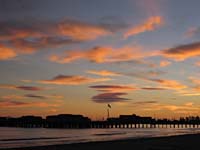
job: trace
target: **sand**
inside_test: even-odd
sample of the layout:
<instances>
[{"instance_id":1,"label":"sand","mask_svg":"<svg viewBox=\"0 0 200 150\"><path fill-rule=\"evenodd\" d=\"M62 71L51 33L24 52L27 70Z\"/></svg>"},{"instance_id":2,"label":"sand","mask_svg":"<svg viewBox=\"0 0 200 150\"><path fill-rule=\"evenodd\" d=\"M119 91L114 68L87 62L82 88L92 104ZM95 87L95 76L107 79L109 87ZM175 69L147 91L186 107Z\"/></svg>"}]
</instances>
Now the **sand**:
<instances>
[{"instance_id":1,"label":"sand","mask_svg":"<svg viewBox=\"0 0 200 150\"><path fill-rule=\"evenodd\" d=\"M196 134L192 135L184 135L165 137L145 138L138 139L124 140L113 141L101 142L93 142L87 143L73 144L57 145L47 146L33 147L25 148L21 148L11 149L14 150L105 150L110 149L108 150L120 149L125 150L129 149L136 150L199 150L200 148L200 134Z\"/></svg>"}]
</instances>

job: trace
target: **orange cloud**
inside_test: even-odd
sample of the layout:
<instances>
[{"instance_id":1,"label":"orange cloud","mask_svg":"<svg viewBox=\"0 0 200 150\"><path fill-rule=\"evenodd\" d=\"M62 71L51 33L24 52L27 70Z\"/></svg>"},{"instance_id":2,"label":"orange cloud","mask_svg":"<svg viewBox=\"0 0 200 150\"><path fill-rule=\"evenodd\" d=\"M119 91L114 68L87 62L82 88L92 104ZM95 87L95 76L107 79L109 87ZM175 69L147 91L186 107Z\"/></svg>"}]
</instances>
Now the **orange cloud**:
<instances>
[{"instance_id":1,"label":"orange cloud","mask_svg":"<svg viewBox=\"0 0 200 150\"><path fill-rule=\"evenodd\" d=\"M147 81L155 82L156 83L160 85L157 87L143 87L137 89L148 90L165 90L169 89L174 90L178 90L187 88L187 86L182 84L175 80L162 79L156 78L154 78L160 75L165 73L166 72L158 71L150 71L146 72L126 73L122 74L123 75L135 77L139 79L141 79Z\"/></svg>"},{"instance_id":2,"label":"orange cloud","mask_svg":"<svg viewBox=\"0 0 200 150\"><path fill-rule=\"evenodd\" d=\"M200 92L200 85L196 85L198 86L193 87L194 90Z\"/></svg>"},{"instance_id":3,"label":"orange cloud","mask_svg":"<svg viewBox=\"0 0 200 150\"><path fill-rule=\"evenodd\" d=\"M6 45L0 44L0 60L8 60L14 58L19 55L22 54L31 54L36 52L42 49L44 49L52 47L56 47L68 44L69 43L77 43L77 41L75 41L68 39L60 39L56 37L51 37L45 38L47 37L41 37L43 38L29 40L23 39L18 39L7 41L7 45L9 45L10 46L8 47L4 46ZM10 48L9 47L12 47L12 49Z\"/></svg>"},{"instance_id":4,"label":"orange cloud","mask_svg":"<svg viewBox=\"0 0 200 150\"><path fill-rule=\"evenodd\" d=\"M72 76L66 75L59 75L57 76L52 79L48 80L44 80L38 81L39 83L48 84L64 85L73 85L86 84L98 82L102 82L112 80L109 78L92 78L81 76L74 76L70 75Z\"/></svg>"},{"instance_id":5,"label":"orange cloud","mask_svg":"<svg viewBox=\"0 0 200 150\"><path fill-rule=\"evenodd\" d=\"M25 21L21 21L17 22L0 22L1 29L0 30L1 35L0 36L0 40L11 40L27 38L32 37L40 37L45 35L44 32L40 31L43 29L43 31L47 31L42 27L45 27L43 26L39 27L37 23L29 23L29 21L23 22Z\"/></svg>"},{"instance_id":6,"label":"orange cloud","mask_svg":"<svg viewBox=\"0 0 200 150\"><path fill-rule=\"evenodd\" d=\"M34 24L32 21L28 20L25 22L23 21L15 22L16 25L13 24L8 22L0 22L1 27L4 32L1 33L4 33L0 35L0 39L3 40L8 40L23 39L32 37L39 38L43 37L47 37L50 35L56 35L67 36L71 38L71 39L84 40L92 40L97 38L101 36L107 35L111 33L108 28L106 28L97 24L88 23L70 19L65 19L64 21L58 22L46 22L38 20L34 20Z\"/></svg>"},{"instance_id":7,"label":"orange cloud","mask_svg":"<svg viewBox=\"0 0 200 150\"><path fill-rule=\"evenodd\" d=\"M200 85L200 79L193 77L189 77L189 79L192 83L196 85Z\"/></svg>"},{"instance_id":8,"label":"orange cloud","mask_svg":"<svg viewBox=\"0 0 200 150\"><path fill-rule=\"evenodd\" d=\"M100 71L96 70L88 70L87 73L88 73L101 76L120 76L121 74L114 72L106 70L98 70Z\"/></svg>"},{"instance_id":9,"label":"orange cloud","mask_svg":"<svg viewBox=\"0 0 200 150\"><path fill-rule=\"evenodd\" d=\"M121 48L117 49L113 49L112 47L95 47L93 48L88 50L82 51L70 50L72 51L66 51L66 54L58 55L51 55L49 58L50 61L60 63L70 63L70 62L82 59L84 59L88 60L92 62L98 63L115 62L119 62L135 60L140 59L146 56L151 56L151 54L146 52L141 52L139 48L137 47L132 47L134 48L128 47Z\"/></svg>"},{"instance_id":10,"label":"orange cloud","mask_svg":"<svg viewBox=\"0 0 200 150\"><path fill-rule=\"evenodd\" d=\"M172 80L157 79L148 79L151 81L158 83L163 87L169 89L182 89L187 88L187 86L180 83L178 81Z\"/></svg>"},{"instance_id":11,"label":"orange cloud","mask_svg":"<svg viewBox=\"0 0 200 150\"><path fill-rule=\"evenodd\" d=\"M63 58L63 54L62 56L54 55L50 56L50 58L49 59L54 62L61 63L68 63L76 60L83 59L88 59L90 61L100 63L104 62L105 57L111 53L111 49L109 48L97 47L93 47L95 48L85 51L77 51L73 50L71 51L67 51L67 53Z\"/></svg>"},{"instance_id":12,"label":"orange cloud","mask_svg":"<svg viewBox=\"0 0 200 150\"><path fill-rule=\"evenodd\" d=\"M160 67L165 67L171 64L171 62L169 61L161 61L160 63Z\"/></svg>"},{"instance_id":13,"label":"orange cloud","mask_svg":"<svg viewBox=\"0 0 200 150\"><path fill-rule=\"evenodd\" d=\"M189 112L193 112L194 113L198 112L199 108L199 106L194 106L192 102L187 102L189 103L186 103L182 105L163 105L163 108L166 109L171 110L169 111L174 111L178 113L187 113L188 115Z\"/></svg>"},{"instance_id":14,"label":"orange cloud","mask_svg":"<svg viewBox=\"0 0 200 150\"><path fill-rule=\"evenodd\" d=\"M2 96L1 98L7 100L16 99L14 100L23 99L25 98L23 96L15 95L4 95L6 96Z\"/></svg>"},{"instance_id":15,"label":"orange cloud","mask_svg":"<svg viewBox=\"0 0 200 150\"><path fill-rule=\"evenodd\" d=\"M14 85L2 84L0 84L0 88L5 89L16 89L16 86Z\"/></svg>"},{"instance_id":16,"label":"orange cloud","mask_svg":"<svg viewBox=\"0 0 200 150\"><path fill-rule=\"evenodd\" d=\"M194 103L193 102L189 102L184 104L186 105L184 106L187 106L192 107Z\"/></svg>"},{"instance_id":17,"label":"orange cloud","mask_svg":"<svg viewBox=\"0 0 200 150\"><path fill-rule=\"evenodd\" d=\"M182 45L172 48L171 48L161 51L161 55L168 58L171 58L177 61L182 61L189 58L199 56L200 54L200 42L196 42L194 43Z\"/></svg>"},{"instance_id":18,"label":"orange cloud","mask_svg":"<svg viewBox=\"0 0 200 150\"><path fill-rule=\"evenodd\" d=\"M59 36L65 36L75 40L92 40L97 38L111 33L112 29L112 27L110 27L102 26L101 24L97 24L89 23L72 19L66 19L62 21L56 22L33 19L34 20L23 20L10 22L2 21L0 23L1 28L0 31L1 35L0 36L0 40L13 40L17 39L36 38L46 37ZM118 24L113 24L113 28L116 29L116 25Z\"/></svg>"},{"instance_id":19,"label":"orange cloud","mask_svg":"<svg viewBox=\"0 0 200 150\"><path fill-rule=\"evenodd\" d=\"M181 95L179 96L199 96L200 95L199 91L200 93L200 80L195 78L192 78L192 77L188 80L194 85L189 88L177 91L179 92L177 93Z\"/></svg>"},{"instance_id":20,"label":"orange cloud","mask_svg":"<svg viewBox=\"0 0 200 150\"><path fill-rule=\"evenodd\" d=\"M133 103L133 107L137 106L138 109L145 111L154 111L152 112L159 111L167 111L173 113L183 114L188 115L188 113L193 113L195 114L199 112L200 105L199 107L199 105L195 105L191 102L188 102L181 105L167 104L155 102L151 102L153 103L140 103L142 104L138 103Z\"/></svg>"},{"instance_id":21,"label":"orange cloud","mask_svg":"<svg viewBox=\"0 0 200 150\"><path fill-rule=\"evenodd\" d=\"M13 58L17 56L17 53L12 49L8 48L1 44L0 45L0 60L8 60Z\"/></svg>"},{"instance_id":22,"label":"orange cloud","mask_svg":"<svg viewBox=\"0 0 200 150\"><path fill-rule=\"evenodd\" d=\"M190 96L195 95L199 95L199 93L198 93L200 90L200 79L193 77L189 77L189 81L195 85L192 87L192 92L191 90L189 94L188 91L186 94Z\"/></svg>"},{"instance_id":23,"label":"orange cloud","mask_svg":"<svg viewBox=\"0 0 200 150\"><path fill-rule=\"evenodd\" d=\"M145 22L136 26L135 26L127 31L124 35L125 38L127 38L131 36L132 36L148 31L152 31L156 29L162 25L163 25L163 18L160 16L155 16L148 18Z\"/></svg>"},{"instance_id":24,"label":"orange cloud","mask_svg":"<svg viewBox=\"0 0 200 150\"><path fill-rule=\"evenodd\" d=\"M111 33L110 31L102 27L97 25L89 24L86 23L73 20L67 20L62 22L58 25L58 29L59 31L62 35L71 37L72 39L83 40L93 40L97 38L98 37L107 35Z\"/></svg>"},{"instance_id":25,"label":"orange cloud","mask_svg":"<svg viewBox=\"0 0 200 150\"><path fill-rule=\"evenodd\" d=\"M52 48L71 44L78 43L90 40L94 40L100 37L108 35L119 30L123 27L118 24L114 24L111 26L104 24L97 24L80 21L70 19L66 19L63 21L55 22L47 21L43 21L34 19L32 20L25 20L9 22L4 21L0 21L0 39L2 44L6 43L9 47L13 47L11 49L0 46L0 60L4 60L12 58L20 54L31 54L38 51L42 49Z\"/></svg>"},{"instance_id":26,"label":"orange cloud","mask_svg":"<svg viewBox=\"0 0 200 150\"><path fill-rule=\"evenodd\" d=\"M195 92L193 91L189 93L187 93L189 92L181 93L182 96L200 96L200 93L198 92ZM198 89L196 90L198 91ZM199 90L200 92L200 89Z\"/></svg>"},{"instance_id":27,"label":"orange cloud","mask_svg":"<svg viewBox=\"0 0 200 150\"><path fill-rule=\"evenodd\" d=\"M101 63L106 61L104 60L108 57L107 56L111 54L112 50L113 49L109 47L103 48L105 47L95 47L92 49L88 50L85 54L86 59L88 59L92 62Z\"/></svg>"}]
</instances>

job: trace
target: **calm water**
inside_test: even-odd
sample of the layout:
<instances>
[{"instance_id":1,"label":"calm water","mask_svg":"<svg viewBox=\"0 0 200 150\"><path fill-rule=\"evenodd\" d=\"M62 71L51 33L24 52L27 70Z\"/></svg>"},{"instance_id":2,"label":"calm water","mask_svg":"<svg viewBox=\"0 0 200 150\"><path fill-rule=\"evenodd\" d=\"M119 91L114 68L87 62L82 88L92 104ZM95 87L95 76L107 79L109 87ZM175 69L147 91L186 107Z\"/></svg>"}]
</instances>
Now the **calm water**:
<instances>
[{"instance_id":1,"label":"calm water","mask_svg":"<svg viewBox=\"0 0 200 150\"><path fill-rule=\"evenodd\" d=\"M100 141L116 140L121 139L131 139L145 137L155 137L162 136L179 135L183 134L200 133L200 129L176 129L166 128L160 129L162 128L144 129L54 129L36 128L32 129L24 128L0 128L0 149L4 148L23 147L47 145L60 144L79 143L81 142Z\"/></svg>"}]
</instances>

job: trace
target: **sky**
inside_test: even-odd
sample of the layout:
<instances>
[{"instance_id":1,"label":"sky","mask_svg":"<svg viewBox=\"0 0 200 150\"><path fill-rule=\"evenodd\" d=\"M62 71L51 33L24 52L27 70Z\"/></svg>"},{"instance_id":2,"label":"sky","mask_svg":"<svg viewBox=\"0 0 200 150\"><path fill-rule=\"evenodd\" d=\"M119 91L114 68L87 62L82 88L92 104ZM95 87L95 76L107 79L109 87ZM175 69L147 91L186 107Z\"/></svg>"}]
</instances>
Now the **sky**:
<instances>
[{"instance_id":1,"label":"sky","mask_svg":"<svg viewBox=\"0 0 200 150\"><path fill-rule=\"evenodd\" d=\"M111 0L45 0L41 1L29 0L0 0L0 116L6 116L39 115L44 117L48 115L57 114L81 114L96 120L106 119L107 115L108 104L111 104L110 117L116 117L122 114L137 114L143 116L150 116L158 118L175 118L200 114L200 38L200 22L199 9L200 1L196 0Z\"/></svg>"}]
</instances>

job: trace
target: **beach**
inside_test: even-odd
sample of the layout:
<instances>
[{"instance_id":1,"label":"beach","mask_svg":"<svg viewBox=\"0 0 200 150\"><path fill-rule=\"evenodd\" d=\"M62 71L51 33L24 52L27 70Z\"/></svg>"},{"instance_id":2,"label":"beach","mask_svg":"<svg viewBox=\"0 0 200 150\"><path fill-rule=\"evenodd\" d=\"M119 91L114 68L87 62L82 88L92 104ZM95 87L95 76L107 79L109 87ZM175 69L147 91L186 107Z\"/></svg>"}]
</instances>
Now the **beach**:
<instances>
[{"instance_id":1,"label":"beach","mask_svg":"<svg viewBox=\"0 0 200 150\"><path fill-rule=\"evenodd\" d=\"M92 142L73 144L52 145L48 146L41 146L33 147L21 148L5 149L8 150L90 150L115 149L124 149L145 150L198 150L200 145L200 134L191 134L187 135L183 135L164 137L144 138L135 139L119 140L112 141L96 142Z\"/></svg>"}]
</instances>

